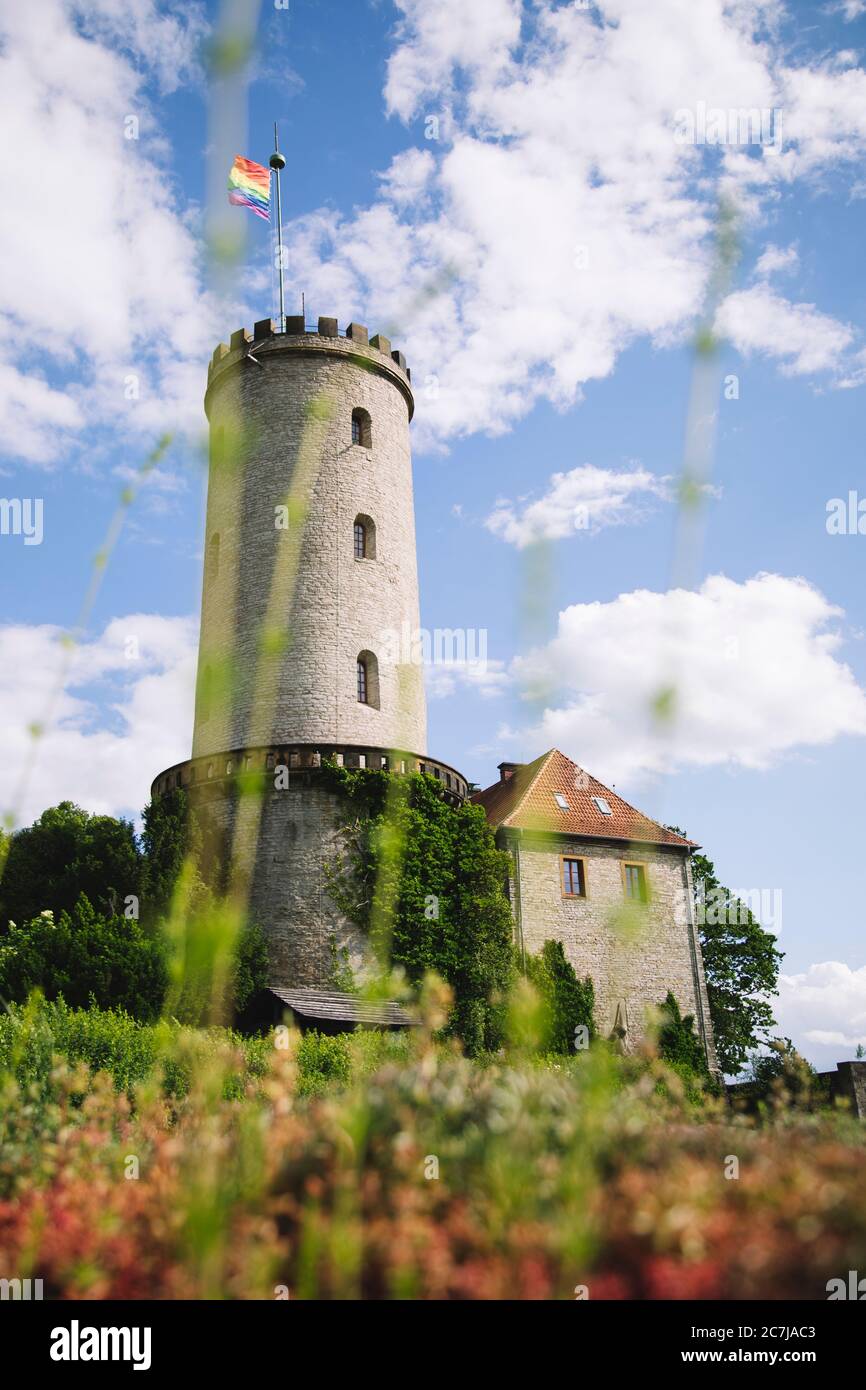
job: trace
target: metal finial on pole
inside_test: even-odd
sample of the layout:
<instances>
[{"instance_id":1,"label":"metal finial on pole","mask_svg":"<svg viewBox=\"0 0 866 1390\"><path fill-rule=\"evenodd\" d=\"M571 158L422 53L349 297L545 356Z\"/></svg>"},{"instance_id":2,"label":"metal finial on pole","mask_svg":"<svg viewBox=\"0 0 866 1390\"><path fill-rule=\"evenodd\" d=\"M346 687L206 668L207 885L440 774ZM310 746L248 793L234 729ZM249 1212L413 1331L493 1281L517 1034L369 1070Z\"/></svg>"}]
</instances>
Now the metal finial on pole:
<instances>
[{"instance_id":1,"label":"metal finial on pole","mask_svg":"<svg viewBox=\"0 0 866 1390\"><path fill-rule=\"evenodd\" d=\"M286 159L279 150L277 123L274 122L274 138L275 148L269 160L270 167L275 170L276 192L276 202L278 257L280 332L285 332L284 276L283 259L281 209L280 182L280 171L286 166Z\"/></svg>"}]
</instances>

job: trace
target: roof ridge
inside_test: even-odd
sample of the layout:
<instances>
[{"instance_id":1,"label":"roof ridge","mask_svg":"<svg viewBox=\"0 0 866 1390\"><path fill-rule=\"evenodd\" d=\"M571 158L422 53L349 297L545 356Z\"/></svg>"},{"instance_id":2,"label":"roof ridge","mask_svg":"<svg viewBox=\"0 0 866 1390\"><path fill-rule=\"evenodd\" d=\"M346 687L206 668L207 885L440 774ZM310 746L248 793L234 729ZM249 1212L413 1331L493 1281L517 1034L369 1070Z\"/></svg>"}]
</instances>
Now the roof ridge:
<instances>
[{"instance_id":1,"label":"roof ridge","mask_svg":"<svg viewBox=\"0 0 866 1390\"><path fill-rule=\"evenodd\" d=\"M558 750L552 747L546 754L542 754L534 761L540 764L536 771L527 781L526 785L512 809L501 824L509 824L513 816L517 814L535 783L545 770L549 761ZM532 767L534 763L530 762L527 766Z\"/></svg>"}]
</instances>

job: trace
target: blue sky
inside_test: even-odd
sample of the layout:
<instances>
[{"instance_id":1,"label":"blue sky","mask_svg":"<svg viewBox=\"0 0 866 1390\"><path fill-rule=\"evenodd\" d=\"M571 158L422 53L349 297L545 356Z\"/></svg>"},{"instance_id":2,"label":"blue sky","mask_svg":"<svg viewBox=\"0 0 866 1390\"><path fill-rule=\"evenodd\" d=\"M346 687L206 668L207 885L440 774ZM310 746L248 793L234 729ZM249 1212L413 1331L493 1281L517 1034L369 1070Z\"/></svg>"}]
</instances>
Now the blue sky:
<instances>
[{"instance_id":1,"label":"blue sky","mask_svg":"<svg viewBox=\"0 0 866 1390\"><path fill-rule=\"evenodd\" d=\"M268 228L240 209L208 208L208 177L224 188L223 144L265 163L275 119L288 163L282 183L290 311L304 288L308 311L388 329L409 358L419 399L413 441L423 625L487 630L490 671L482 683L463 670L430 673L429 749L486 786L501 758L530 759L553 743L642 808L699 839L730 886L782 892L785 976L779 1023L814 1060L830 1065L866 1038L866 961L859 890L866 745L864 535L828 535L827 501L866 489L862 451L866 381L866 180L866 7L857 0L834 5L668 0L651 7L442 0L292 0L287 10L263 3L239 121L220 128L200 52L218 19L215 6L52 0L4 19L0 105L22 191L0 214L0 254L8 273L0 301L0 492L45 501L42 545L0 535L2 804L26 821L65 795L95 809L138 815L153 774L188 753L203 521L200 400L214 343L275 309ZM720 194L737 205L740 262L719 315L718 389L703 430L714 442L705 535L690 598L671 593L676 479L682 467L696 323L705 299ZM175 441L131 509L24 784L28 721L44 718L62 658L56 637L76 623L92 567L125 483L164 429ZM676 113L699 104L780 112L781 150L766 151L730 138L711 148L676 143ZM209 215L244 230L247 248L228 287L210 275L203 241ZM680 716L666 742L653 733L647 703L668 662L682 683ZM542 707L526 699L525 677L542 674L548 693ZM737 399L725 399L720 381L737 376ZM138 139L123 138L128 116L138 119Z\"/></svg>"}]
</instances>

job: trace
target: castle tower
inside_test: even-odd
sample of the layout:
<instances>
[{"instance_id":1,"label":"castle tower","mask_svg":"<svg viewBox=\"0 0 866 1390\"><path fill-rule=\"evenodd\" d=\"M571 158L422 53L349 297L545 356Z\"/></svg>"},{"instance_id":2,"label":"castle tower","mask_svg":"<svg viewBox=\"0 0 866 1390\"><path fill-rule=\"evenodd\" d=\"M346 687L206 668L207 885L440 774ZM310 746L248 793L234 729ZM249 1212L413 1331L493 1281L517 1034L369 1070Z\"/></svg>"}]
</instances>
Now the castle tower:
<instances>
[{"instance_id":1,"label":"castle tower","mask_svg":"<svg viewBox=\"0 0 866 1390\"><path fill-rule=\"evenodd\" d=\"M356 930L340 916L328 888L328 865L339 851L341 809L319 770L326 757L348 766L434 774L455 802L466 795L466 782L454 769L426 756L426 711L422 666L411 657L419 615L409 424L414 408L409 369L386 339L352 323L341 337L336 319L322 318L310 333L301 319L289 317L283 333L268 319L218 345L209 370L205 406L211 431L199 663L192 759L155 779L153 796L180 786L225 847L240 840L238 818L250 815L249 913L266 931L276 982L293 986L327 987L336 949L360 966L364 949ZM248 771L266 774L262 804L247 808L238 781Z\"/></svg>"},{"instance_id":2,"label":"castle tower","mask_svg":"<svg viewBox=\"0 0 866 1390\"><path fill-rule=\"evenodd\" d=\"M421 667L388 659L402 632L418 629L419 611L409 428L414 402L404 359L380 336L369 343L366 329L350 324L347 337L337 337L337 320L320 318L317 333L305 334L302 322L289 319L286 334L275 334L269 321L257 325L252 343L242 331L214 354L205 401L212 435L194 756L270 741L370 745L426 752L426 711ZM272 700L256 684L260 641L269 603L288 605L272 616L286 636ZM234 699L219 699L220 671L234 654ZM297 552L282 559L287 572L280 595L274 565L279 547ZM366 701L358 700L359 659L365 663Z\"/></svg>"}]
</instances>

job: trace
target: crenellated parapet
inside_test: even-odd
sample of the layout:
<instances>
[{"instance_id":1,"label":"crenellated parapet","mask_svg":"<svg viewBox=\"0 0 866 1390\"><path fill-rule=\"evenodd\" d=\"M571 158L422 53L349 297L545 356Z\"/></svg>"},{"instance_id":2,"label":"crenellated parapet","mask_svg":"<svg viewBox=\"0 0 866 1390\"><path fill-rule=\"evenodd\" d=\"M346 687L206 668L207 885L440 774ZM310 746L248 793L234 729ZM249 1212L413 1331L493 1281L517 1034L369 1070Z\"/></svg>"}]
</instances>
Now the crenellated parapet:
<instances>
[{"instance_id":1,"label":"crenellated parapet","mask_svg":"<svg viewBox=\"0 0 866 1390\"><path fill-rule=\"evenodd\" d=\"M344 334L340 333L337 318L319 317L315 327L308 327L302 316L286 316L284 332L273 319L259 320L251 331L243 327L232 333L229 343L222 342L217 345L208 368L208 385L205 397L205 409L208 413L209 397L217 381L236 368L252 361L262 366L271 355L295 354L310 355L322 354L344 358L382 374L394 381L405 397L411 419L414 409L410 370L402 352L392 349L390 339L379 333L370 336L366 326L353 322L349 323Z\"/></svg>"},{"instance_id":2,"label":"crenellated parapet","mask_svg":"<svg viewBox=\"0 0 866 1390\"><path fill-rule=\"evenodd\" d=\"M154 798L176 789L195 791L211 788L219 795L225 795L227 785L242 784L246 776L257 774L272 778L283 768L287 776L287 786L294 773L297 786L309 785L311 776L329 762L345 768L389 772L397 776L419 774L431 776L439 782L446 799L458 806L468 795L467 779L455 769L437 759L400 750L332 744L281 744L238 749L187 760L161 772L151 785L151 794Z\"/></svg>"}]
</instances>

